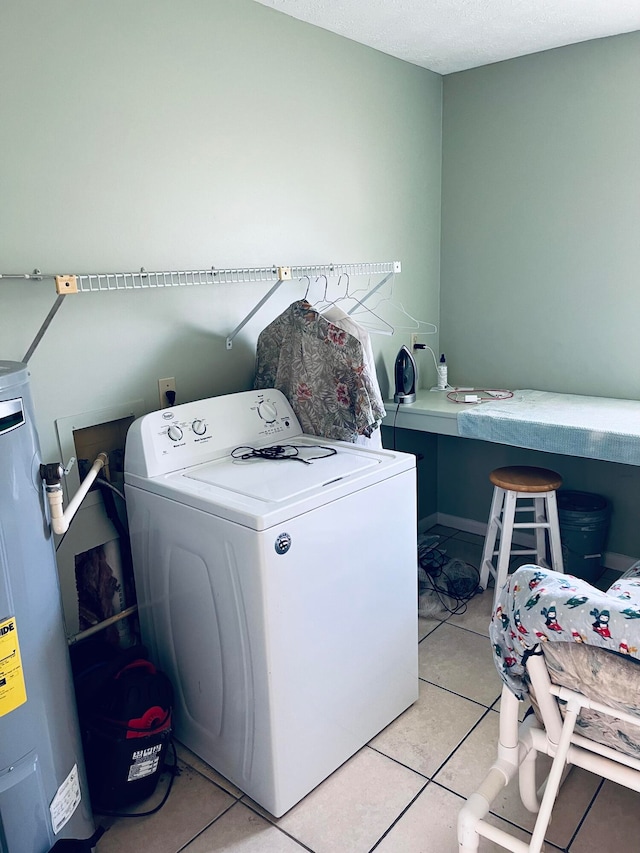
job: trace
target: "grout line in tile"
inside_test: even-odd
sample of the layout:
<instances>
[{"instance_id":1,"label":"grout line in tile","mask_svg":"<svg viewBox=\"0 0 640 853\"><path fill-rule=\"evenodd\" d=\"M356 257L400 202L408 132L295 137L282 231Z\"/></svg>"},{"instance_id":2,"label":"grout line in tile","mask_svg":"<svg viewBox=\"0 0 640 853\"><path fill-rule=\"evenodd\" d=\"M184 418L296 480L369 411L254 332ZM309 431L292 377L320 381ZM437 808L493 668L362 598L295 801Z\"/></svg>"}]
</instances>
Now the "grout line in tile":
<instances>
[{"instance_id":1,"label":"grout line in tile","mask_svg":"<svg viewBox=\"0 0 640 853\"><path fill-rule=\"evenodd\" d=\"M444 624L444 620L440 621L438 625L437 625L428 632L424 637L419 640L418 645L420 645L425 639L433 634L437 629L441 627L442 624Z\"/></svg>"},{"instance_id":2,"label":"grout line in tile","mask_svg":"<svg viewBox=\"0 0 640 853\"><path fill-rule=\"evenodd\" d=\"M481 547L484 542L485 537L480 534L459 530L449 538L455 538L466 543L472 545L476 544ZM477 541L473 539L464 538L470 536L477 537Z\"/></svg>"},{"instance_id":3,"label":"grout line in tile","mask_svg":"<svg viewBox=\"0 0 640 853\"><path fill-rule=\"evenodd\" d=\"M429 633L419 641L419 644L442 625L449 625L450 627L463 629L478 636L482 637L489 642L489 637L472 629L450 622L451 617L455 615L463 615L461 614L449 614L446 618L439 620L439 624L434 627ZM439 617L431 617L435 619Z\"/></svg>"},{"instance_id":4,"label":"grout line in tile","mask_svg":"<svg viewBox=\"0 0 640 853\"><path fill-rule=\"evenodd\" d=\"M420 771L416 770L398 759L385 753L380 749L367 743L364 747L370 749L385 758L421 777L428 782L431 781L431 777L428 776Z\"/></svg>"},{"instance_id":5,"label":"grout line in tile","mask_svg":"<svg viewBox=\"0 0 640 853\"><path fill-rule=\"evenodd\" d=\"M188 766L192 772L197 774L208 782L216 787L221 791L231 797L237 802L242 798L243 794L238 796L229 791L213 780L208 776L192 765L187 761L183 759L180 759L184 765ZM234 785L228 779L230 785ZM211 769L217 773L213 767ZM204 758L199 760L204 761Z\"/></svg>"},{"instance_id":6,"label":"grout line in tile","mask_svg":"<svg viewBox=\"0 0 640 853\"><path fill-rule=\"evenodd\" d=\"M235 799L227 807L208 824L199 831L176 851L176 853L180 853L186 848L195 840L206 831L214 824L225 814L228 812L238 804L239 800Z\"/></svg>"},{"instance_id":7,"label":"grout line in tile","mask_svg":"<svg viewBox=\"0 0 640 853\"><path fill-rule=\"evenodd\" d=\"M606 779L602 778L585 810L585 811L567 845L566 850L570 851L571 846L576 838L590 811L604 784L605 780Z\"/></svg>"},{"instance_id":8,"label":"grout line in tile","mask_svg":"<svg viewBox=\"0 0 640 853\"><path fill-rule=\"evenodd\" d=\"M418 645L429 636L443 623L441 621L440 624L436 625L432 628L418 641Z\"/></svg>"},{"instance_id":9,"label":"grout line in tile","mask_svg":"<svg viewBox=\"0 0 640 853\"><path fill-rule=\"evenodd\" d=\"M255 814L267 821L284 835L288 837L297 844L304 850L308 851L308 853L315 853L315 851L283 828L275 821L280 820L272 816L265 809L264 813L259 811L255 808L250 800L246 801L243 799L237 802L240 802Z\"/></svg>"},{"instance_id":10,"label":"grout line in tile","mask_svg":"<svg viewBox=\"0 0 640 853\"><path fill-rule=\"evenodd\" d=\"M458 625L454 623L450 623L447 619L447 624L450 624L451 627L460 629L469 632L467 633L472 633L476 636L482 637L484 639L490 644L490 638L486 635L467 627L462 625Z\"/></svg>"},{"instance_id":11,"label":"grout line in tile","mask_svg":"<svg viewBox=\"0 0 640 853\"><path fill-rule=\"evenodd\" d=\"M419 675L419 680L425 683L438 688L460 698L462 698L479 706L486 710L490 710L500 697L501 692L491 704L487 705L464 695L465 694L458 693L444 686L431 681Z\"/></svg>"},{"instance_id":12,"label":"grout line in tile","mask_svg":"<svg viewBox=\"0 0 640 853\"><path fill-rule=\"evenodd\" d=\"M471 728L463 737L447 757L435 771L433 774L432 779L442 770L455 753L487 717L491 710L490 708L486 708L485 711Z\"/></svg>"},{"instance_id":13,"label":"grout line in tile","mask_svg":"<svg viewBox=\"0 0 640 853\"><path fill-rule=\"evenodd\" d=\"M387 828L373 846L369 849L368 853L372 853L379 846L382 841L407 812L430 784L432 784L432 780L427 779L424 785L416 794L407 805Z\"/></svg>"}]
</instances>

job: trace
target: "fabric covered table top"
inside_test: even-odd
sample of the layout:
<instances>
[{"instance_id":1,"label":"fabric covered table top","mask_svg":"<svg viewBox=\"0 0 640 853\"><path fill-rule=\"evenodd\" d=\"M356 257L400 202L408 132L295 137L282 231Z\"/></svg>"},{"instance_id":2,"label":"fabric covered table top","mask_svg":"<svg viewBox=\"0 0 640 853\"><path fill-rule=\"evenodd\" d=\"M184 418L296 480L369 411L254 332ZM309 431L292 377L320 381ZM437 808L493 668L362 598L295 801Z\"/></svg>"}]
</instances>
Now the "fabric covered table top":
<instances>
[{"instance_id":1,"label":"fabric covered table top","mask_svg":"<svg viewBox=\"0 0 640 853\"><path fill-rule=\"evenodd\" d=\"M593 397L529 390L517 390L511 399L485 403L466 408L457 414L457 428L461 436L548 452L635 465L640 465L640 402L636 401Z\"/></svg>"}]
</instances>

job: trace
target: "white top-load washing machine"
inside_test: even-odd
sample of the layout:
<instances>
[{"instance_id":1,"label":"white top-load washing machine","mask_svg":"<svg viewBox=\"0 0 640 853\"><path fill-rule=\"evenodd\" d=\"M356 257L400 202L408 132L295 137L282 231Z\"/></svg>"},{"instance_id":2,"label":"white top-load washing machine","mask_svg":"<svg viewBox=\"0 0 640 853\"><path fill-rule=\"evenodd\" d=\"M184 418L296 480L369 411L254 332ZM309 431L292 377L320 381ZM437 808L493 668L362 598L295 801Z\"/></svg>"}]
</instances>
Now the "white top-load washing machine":
<instances>
[{"instance_id":1,"label":"white top-load washing machine","mask_svg":"<svg viewBox=\"0 0 640 853\"><path fill-rule=\"evenodd\" d=\"M171 677L175 691L175 730L177 738L276 817L283 814L417 699L417 561L415 460L411 455L304 435L287 399L277 390L259 390L207 399L148 414L132 424L126 442L125 483L142 637L154 661ZM256 448L295 445L298 459L233 458L230 452L242 445Z\"/></svg>"}]
</instances>

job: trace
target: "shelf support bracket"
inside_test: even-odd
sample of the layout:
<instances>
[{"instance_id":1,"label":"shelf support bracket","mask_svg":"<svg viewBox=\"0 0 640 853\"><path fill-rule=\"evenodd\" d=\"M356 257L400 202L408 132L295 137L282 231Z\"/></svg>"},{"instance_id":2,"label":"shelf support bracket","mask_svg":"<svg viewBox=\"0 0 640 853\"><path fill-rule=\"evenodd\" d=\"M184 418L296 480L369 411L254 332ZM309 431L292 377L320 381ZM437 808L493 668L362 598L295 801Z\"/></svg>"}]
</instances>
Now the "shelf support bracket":
<instances>
[{"instance_id":1,"label":"shelf support bracket","mask_svg":"<svg viewBox=\"0 0 640 853\"><path fill-rule=\"evenodd\" d=\"M65 298L66 293L60 293L57 297L52 307L37 333L25 355L22 360L26 364L28 363L38 345L43 337Z\"/></svg>"},{"instance_id":2,"label":"shelf support bracket","mask_svg":"<svg viewBox=\"0 0 640 853\"><path fill-rule=\"evenodd\" d=\"M272 287L254 307L242 321L229 335L226 339L226 349L231 351L233 344L233 340L241 330L247 323L271 297L285 281L291 280L291 269L288 267L278 267L278 279Z\"/></svg>"}]
</instances>

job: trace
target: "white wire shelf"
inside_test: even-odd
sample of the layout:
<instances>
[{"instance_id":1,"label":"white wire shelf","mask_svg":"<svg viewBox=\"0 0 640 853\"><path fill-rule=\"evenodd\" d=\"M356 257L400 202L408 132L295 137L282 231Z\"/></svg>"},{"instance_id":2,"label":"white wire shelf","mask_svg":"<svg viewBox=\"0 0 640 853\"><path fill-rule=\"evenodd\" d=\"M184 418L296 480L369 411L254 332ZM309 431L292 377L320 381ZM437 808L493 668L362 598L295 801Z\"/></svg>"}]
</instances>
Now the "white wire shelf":
<instances>
[{"instance_id":1,"label":"white wire shelf","mask_svg":"<svg viewBox=\"0 0 640 853\"><path fill-rule=\"evenodd\" d=\"M27 363L44 335L66 296L75 293L145 290L218 284L271 283L271 287L226 339L226 348L231 350L233 340L246 324L268 300L284 282L314 277L359 276L384 276L360 300L361 304L397 273L401 273L401 261L341 264L318 264L287 266L281 265L220 269L147 271L144 267L138 272L104 273L61 275L43 273L36 268L31 274L0 274L0 280L37 280L54 279L58 297L22 360Z\"/></svg>"},{"instance_id":2,"label":"white wire shelf","mask_svg":"<svg viewBox=\"0 0 640 853\"><path fill-rule=\"evenodd\" d=\"M289 266L277 265L262 267L229 268L221 269L148 271L143 268L138 272L100 273L65 275L43 273L36 269L32 274L0 274L0 279L37 280L52 279L56 281L58 293L101 292L199 286L209 284L275 283L279 281L292 280L314 276L333 276L346 275L351 276L374 275L401 272L401 262L320 264Z\"/></svg>"}]
</instances>

